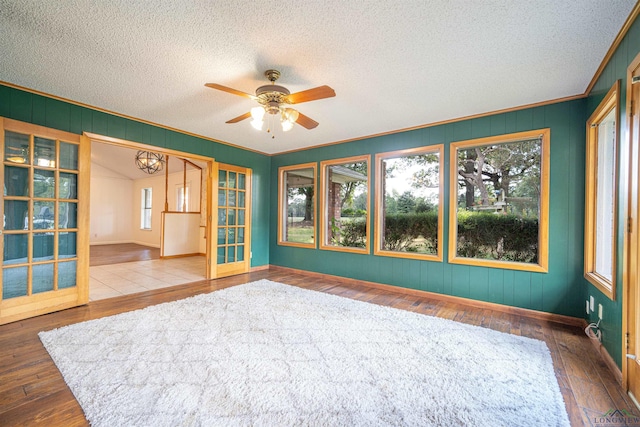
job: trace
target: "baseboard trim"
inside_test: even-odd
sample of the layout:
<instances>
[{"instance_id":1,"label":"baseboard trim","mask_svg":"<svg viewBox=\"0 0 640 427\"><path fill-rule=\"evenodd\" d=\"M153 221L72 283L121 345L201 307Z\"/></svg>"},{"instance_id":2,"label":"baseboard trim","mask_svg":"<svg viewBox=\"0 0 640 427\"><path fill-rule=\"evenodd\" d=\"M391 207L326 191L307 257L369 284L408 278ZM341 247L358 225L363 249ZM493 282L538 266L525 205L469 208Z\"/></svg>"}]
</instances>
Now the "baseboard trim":
<instances>
[{"instance_id":1,"label":"baseboard trim","mask_svg":"<svg viewBox=\"0 0 640 427\"><path fill-rule=\"evenodd\" d=\"M180 254L167 256L160 256L160 259L171 259L188 257L199 256L206 256L205 254L197 252L197 253L184 254Z\"/></svg>"},{"instance_id":2,"label":"baseboard trim","mask_svg":"<svg viewBox=\"0 0 640 427\"><path fill-rule=\"evenodd\" d=\"M347 285L363 285L370 287L387 291L429 298L435 300L456 303L482 309L489 309L505 313L517 315L534 319L557 323L584 328L586 324L584 319L563 315L516 307L508 306L496 303L486 302L460 297L413 289L361 280L353 279L327 274L274 265L270 265L269 269L277 270L285 272L289 272L319 278L324 278Z\"/></svg>"},{"instance_id":3,"label":"baseboard trim","mask_svg":"<svg viewBox=\"0 0 640 427\"><path fill-rule=\"evenodd\" d=\"M155 248L160 248L160 245L153 244L146 242L137 241L129 240L125 240L121 241L110 241L94 242L90 242L90 246L112 245L117 244L135 244L148 247Z\"/></svg>"},{"instance_id":4,"label":"baseboard trim","mask_svg":"<svg viewBox=\"0 0 640 427\"><path fill-rule=\"evenodd\" d=\"M622 372L601 342L596 339L590 339L591 343L593 344L594 348L598 353L614 376L619 385L624 387L623 382ZM586 326L586 320L585 322L585 328Z\"/></svg>"},{"instance_id":5,"label":"baseboard trim","mask_svg":"<svg viewBox=\"0 0 640 427\"><path fill-rule=\"evenodd\" d=\"M250 272L254 272L268 270L270 269L270 265L266 264L268 265L265 265L253 267L250 268Z\"/></svg>"}]
</instances>

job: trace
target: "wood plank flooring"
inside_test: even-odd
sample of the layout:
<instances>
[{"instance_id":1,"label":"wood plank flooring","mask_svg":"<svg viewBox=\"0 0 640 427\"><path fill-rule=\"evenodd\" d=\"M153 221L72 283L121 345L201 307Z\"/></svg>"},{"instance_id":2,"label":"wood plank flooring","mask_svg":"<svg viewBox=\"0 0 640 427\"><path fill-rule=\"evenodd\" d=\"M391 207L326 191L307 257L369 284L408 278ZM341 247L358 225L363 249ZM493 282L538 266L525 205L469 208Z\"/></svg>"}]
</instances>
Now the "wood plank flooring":
<instances>
[{"instance_id":1,"label":"wood plank flooring","mask_svg":"<svg viewBox=\"0 0 640 427\"><path fill-rule=\"evenodd\" d=\"M597 418L611 409L625 409L640 415L640 410L636 409L580 328L499 312L484 308L478 308L368 287L364 284L345 284L337 281L276 269L271 269L216 280L204 281L94 302L84 306L0 326L0 426L29 425L64 426L88 425L81 409L37 336L39 331L133 310L156 304L175 300L264 278L300 287L449 319L542 340L548 345L553 359L555 372L563 395L572 426L598 426Z\"/></svg>"},{"instance_id":2,"label":"wood plank flooring","mask_svg":"<svg viewBox=\"0 0 640 427\"><path fill-rule=\"evenodd\" d=\"M90 246L90 266L96 266L114 264L127 262L148 260L160 258L160 249L131 243L123 244L97 245Z\"/></svg>"}]
</instances>

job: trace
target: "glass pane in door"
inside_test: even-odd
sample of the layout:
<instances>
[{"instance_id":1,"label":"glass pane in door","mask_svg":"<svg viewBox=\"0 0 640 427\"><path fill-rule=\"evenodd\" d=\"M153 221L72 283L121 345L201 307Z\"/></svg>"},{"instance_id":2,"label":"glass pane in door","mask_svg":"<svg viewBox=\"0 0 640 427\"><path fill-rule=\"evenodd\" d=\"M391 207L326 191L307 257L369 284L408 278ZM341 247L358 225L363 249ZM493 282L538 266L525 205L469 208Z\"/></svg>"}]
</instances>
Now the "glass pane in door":
<instances>
[{"instance_id":1,"label":"glass pane in door","mask_svg":"<svg viewBox=\"0 0 640 427\"><path fill-rule=\"evenodd\" d=\"M14 298L27 295L28 267L16 267L14 268L7 268L3 269L3 291L2 298L5 299Z\"/></svg>"},{"instance_id":2,"label":"glass pane in door","mask_svg":"<svg viewBox=\"0 0 640 427\"><path fill-rule=\"evenodd\" d=\"M0 150L3 157L0 165L5 169L2 174L4 178L3 211L2 243L3 247L2 268L2 300L51 292L76 286L78 259L77 243L78 239L78 167L79 144L48 138L3 130L5 138L4 150Z\"/></svg>"},{"instance_id":3,"label":"glass pane in door","mask_svg":"<svg viewBox=\"0 0 640 427\"><path fill-rule=\"evenodd\" d=\"M56 144L55 140L52 140L39 137L35 137L34 140L35 149L34 152L34 164L37 166L46 167L50 167L52 168L56 166L56 148L55 150Z\"/></svg>"},{"instance_id":4,"label":"glass pane in door","mask_svg":"<svg viewBox=\"0 0 640 427\"><path fill-rule=\"evenodd\" d=\"M44 233L34 233L32 238L33 240L33 247L32 260L35 262L46 261L54 259L54 233L50 232Z\"/></svg>"},{"instance_id":5,"label":"glass pane in door","mask_svg":"<svg viewBox=\"0 0 640 427\"><path fill-rule=\"evenodd\" d=\"M4 233L4 251L3 262L5 265L20 264L26 263L28 259L28 234L24 233L14 234L8 234Z\"/></svg>"},{"instance_id":6,"label":"glass pane in door","mask_svg":"<svg viewBox=\"0 0 640 427\"><path fill-rule=\"evenodd\" d=\"M73 232L59 232L58 243L59 259L64 259L73 258L77 256L77 233Z\"/></svg>"},{"instance_id":7,"label":"glass pane in door","mask_svg":"<svg viewBox=\"0 0 640 427\"><path fill-rule=\"evenodd\" d=\"M28 177L29 169L23 167L5 166L4 175L4 194L8 196L29 197L29 192Z\"/></svg>"},{"instance_id":8,"label":"glass pane in door","mask_svg":"<svg viewBox=\"0 0 640 427\"><path fill-rule=\"evenodd\" d=\"M60 145L60 168L70 170L78 170L78 147L76 144L72 144L61 142Z\"/></svg>"},{"instance_id":9,"label":"glass pane in door","mask_svg":"<svg viewBox=\"0 0 640 427\"><path fill-rule=\"evenodd\" d=\"M29 202L22 200L8 200L5 197L4 206L4 230L28 230L28 222Z\"/></svg>"},{"instance_id":10,"label":"glass pane in door","mask_svg":"<svg viewBox=\"0 0 640 427\"><path fill-rule=\"evenodd\" d=\"M64 289L74 287L76 286L76 281L77 261L70 261L68 262L60 262L58 265L58 289Z\"/></svg>"},{"instance_id":11,"label":"glass pane in door","mask_svg":"<svg viewBox=\"0 0 640 427\"><path fill-rule=\"evenodd\" d=\"M41 198L55 198L55 171L49 170L34 169L34 197Z\"/></svg>"},{"instance_id":12,"label":"glass pane in door","mask_svg":"<svg viewBox=\"0 0 640 427\"><path fill-rule=\"evenodd\" d=\"M4 161L17 164L30 164L30 137L29 135L6 131L5 134L5 144Z\"/></svg>"},{"instance_id":13,"label":"glass pane in door","mask_svg":"<svg viewBox=\"0 0 640 427\"><path fill-rule=\"evenodd\" d=\"M40 293L48 291L52 291L54 288L54 266L53 262L48 264L39 264L33 266L32 291L33 294Z\"/></svg>"}]
</instances>

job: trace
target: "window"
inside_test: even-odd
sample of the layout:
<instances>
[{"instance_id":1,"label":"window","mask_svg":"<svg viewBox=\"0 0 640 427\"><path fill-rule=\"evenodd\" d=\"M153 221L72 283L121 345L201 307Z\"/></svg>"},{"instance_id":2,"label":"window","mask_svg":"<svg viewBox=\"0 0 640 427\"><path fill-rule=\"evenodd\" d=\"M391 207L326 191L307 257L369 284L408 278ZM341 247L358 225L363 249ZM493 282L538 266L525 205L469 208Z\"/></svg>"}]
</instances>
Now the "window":
<instances>
[{"instance_id":1,"label":"window","mask_svg":"<svg viewBox=\"0 0 640 427\"><path fill-rule=\"evenodd\" d=\"M544 129L451 143L449 263L475 265L546 273L548 269L548 205L549 183L549 152L550 130Z\"/></svg>"},{"instance_id":2,"label":"window","mask_svg":"<svg viewBox=\"0 0 640 427\"><path fill-rule=\"evenodd\" d=\"M373 253L378 255L442 261L443 231L442 223L443 213L443 145L433 146L376 154L376 215L375 219L376 239Z\"/></svg>"},{"instance_id":3,"label":"window","mask_svg":"<svg viewBox=\"0 0 640 427\"><path fill-rule=\"evenodd\" d=\"M189 203L190 183L186 183L186 187L181 184L176 185L176 212L188 212L190 211L189 207Z\"/></svg>"},{"instance_id":4,"label":"window","mask_svg":"<svg viewBox=\"0 0 640 427\"><path fill-rule=\"evenodd\" d=\"M354 252L369 253L369 156L359 156L321 162L321 179L322 185L321 204L322 208L321 223L321 249L328 249Z\"/></svg>"},{"instance_id":5,"label":"window","mask_svg":"<svg viewBox=\"0 0 640 427\"><path fill-rule=\"evenodd\" d=\"M315 248L315 220L316 166L315 162L306 164L283 167L279 168L279 194L278 243L284 245Z\"/></svg>"},{"instance_id":6,"label":"window","mask_svg":"<svg viewBox=\"0 0 640 427\"><path fill-rule=\"evenodd\" d=\"M619 100L618 96L620 81L613 86L587 122L586 188L585 215L585 239L584 274L586 279L611 299L615 299L615 271L617 195L617 136L619 132L618 108Z\"/></svg>"},{"instance_id":7,"label":"window","mask_svg":"<svg viewBox=\"0 0 640 427\"><path fill-rule=\"evenodd\" d=\"M152 202L152 188L143 188L141 191L141 223L140 228L144 230L151 230L151 224Z\"/></svg>"}]
</instances>

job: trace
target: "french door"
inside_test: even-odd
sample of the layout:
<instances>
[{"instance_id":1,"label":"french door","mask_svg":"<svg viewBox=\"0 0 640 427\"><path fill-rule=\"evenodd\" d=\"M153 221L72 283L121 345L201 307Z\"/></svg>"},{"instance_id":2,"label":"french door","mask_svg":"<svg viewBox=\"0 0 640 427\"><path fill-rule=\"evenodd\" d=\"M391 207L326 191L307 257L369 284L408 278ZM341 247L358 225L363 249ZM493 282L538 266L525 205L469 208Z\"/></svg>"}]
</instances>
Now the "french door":
<instances>
[{"instance_id":1,"label":"french door","mask_svg":"<svg viewBox=\"0 0 640 427\"><path fill-rule=\"evenodd\" d=\"M638 106L640 102L640 52L629 67L627 78L627 117L629 121L630 166L629 193L629 219L631 228L625 243L626 266L627 270L624 298L623 331L625 335L623 350L623 377L630 395L639 407L640 395L640 229L640 134L640 114L638 114Z\"/></svg>"},{"instance_id":2,"label":"french door","mask_svg":"<svg viewBox=\"0 0 640 427\"><path fill-rule=\"evenodd\" d=\"M0 152L2 156L0 163L0 174L3 178L3 201L0 208L3 218L0 243L2 251L0 282L0 324L6 323L83 304L88 301L88 197L90 149L89 141L81 136L7 119L0 118Z\"/></svg>"},{"instance_id":3,"label":"french door","mask_svg":"<svg viewBox=\"0 0 640 427\"><path fill-rule=\"evenodd\" d=\"M214 231L210 249L211 257L209 261L210 277L216 278L249 272L251 253L250 243L251 239L251 181L252 173L251 169L213 162L212 175L213 184L209 187L215 189L213 193L211 222Z\"/></svg>"}]
</instances>

